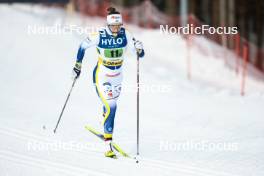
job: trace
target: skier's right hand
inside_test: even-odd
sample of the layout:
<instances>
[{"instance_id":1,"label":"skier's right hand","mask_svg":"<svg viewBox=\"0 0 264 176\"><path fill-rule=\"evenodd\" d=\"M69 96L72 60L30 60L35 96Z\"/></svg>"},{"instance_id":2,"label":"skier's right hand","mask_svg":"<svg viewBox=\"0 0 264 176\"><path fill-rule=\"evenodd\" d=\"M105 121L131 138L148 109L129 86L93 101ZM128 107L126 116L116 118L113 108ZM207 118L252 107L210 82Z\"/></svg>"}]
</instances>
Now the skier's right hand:
<instances>
[{"instance_id":1,"label":"skier's right hand","mask_svg":"<svg viewBox=\"0 0 264 176\"><path fill-rule=\"evenodd\" d=\"M81 72L81 68L82 64L81 62L76 62L72 72L73 78L76 79L80 76Z\"/></svg>"}]
</instances>

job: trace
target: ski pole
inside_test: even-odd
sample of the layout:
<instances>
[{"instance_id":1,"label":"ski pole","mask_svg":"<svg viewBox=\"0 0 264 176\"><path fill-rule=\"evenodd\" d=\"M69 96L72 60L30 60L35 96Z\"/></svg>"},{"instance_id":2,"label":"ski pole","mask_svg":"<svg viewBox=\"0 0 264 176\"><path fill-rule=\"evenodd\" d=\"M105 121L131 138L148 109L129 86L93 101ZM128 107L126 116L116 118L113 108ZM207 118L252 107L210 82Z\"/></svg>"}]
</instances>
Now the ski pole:
<instances>
[{"instance_id":1,"label":"ski pole","mask_svg":"<svg viewBox=\"0 0 264 176\"><path fill-rule=\"evenodd\" d=\"M57 128L60 122L62 116L65 108L69 99L70 96L73 88L77 79L77 77L75 77L72 84L71 88L69 92L66 100L63 107L58 120L55 128L53 131L54 131L55 134L57 129Z\"/></svg>"},{"instance_id":2,"label":"ski pole","mask_svg":"<svg viewBox=\"0 0 264 176\"><path fill-rule=\"evenodd\" d=\"M137 153L135 154L139 155L139 53L137 50L136 54L137 52ZM136 41L136 40L135 38L131 39L134 41L134 46Z\"/></svg>"},{"instance_id":3,"label":"ski pole","mask_svg":"<svg viewBox=\"0 0 264 176\"><path fill-rule=\"evenodd\" d=\"M139 155L139 54L137 51L137 155Z\"/></svg>"}]
</instances>

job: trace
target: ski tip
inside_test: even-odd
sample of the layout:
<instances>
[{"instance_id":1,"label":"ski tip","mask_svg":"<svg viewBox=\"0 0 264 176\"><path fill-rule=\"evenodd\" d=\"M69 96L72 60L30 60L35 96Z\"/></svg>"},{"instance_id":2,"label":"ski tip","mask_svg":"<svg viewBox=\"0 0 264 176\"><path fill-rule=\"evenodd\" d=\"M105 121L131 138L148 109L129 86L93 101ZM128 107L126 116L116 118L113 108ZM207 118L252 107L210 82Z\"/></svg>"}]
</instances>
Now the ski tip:
<instances>
[{"instance_id":1,"label":"ski tip","mask_svg":"<svg viewBox=\"0 0 264 176\"><path fill-rule=\"evenodd\" d=\"M92 129L91 128L90 126L86 125L84 128L88 130Z\"/></svg>"}]
</instances>

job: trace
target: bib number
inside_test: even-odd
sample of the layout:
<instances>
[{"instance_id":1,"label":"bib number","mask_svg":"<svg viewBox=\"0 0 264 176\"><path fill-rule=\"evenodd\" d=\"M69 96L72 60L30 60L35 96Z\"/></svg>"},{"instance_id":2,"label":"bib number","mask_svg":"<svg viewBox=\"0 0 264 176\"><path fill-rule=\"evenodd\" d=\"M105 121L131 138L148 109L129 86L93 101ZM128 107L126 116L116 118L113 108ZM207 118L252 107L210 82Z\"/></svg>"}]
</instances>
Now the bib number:
<instances>
[{"instance_id":1,"label":"bib number","mask_svg":"<svg viewBox=\"0 0 264 176\"><path fill-rule=\"evenodd\" d=\"M117 58L122 56L123 54L123 49L119 48L120 49L105 49L104 52L105 57L110 58Z\"/></svg>"}]
</instances>

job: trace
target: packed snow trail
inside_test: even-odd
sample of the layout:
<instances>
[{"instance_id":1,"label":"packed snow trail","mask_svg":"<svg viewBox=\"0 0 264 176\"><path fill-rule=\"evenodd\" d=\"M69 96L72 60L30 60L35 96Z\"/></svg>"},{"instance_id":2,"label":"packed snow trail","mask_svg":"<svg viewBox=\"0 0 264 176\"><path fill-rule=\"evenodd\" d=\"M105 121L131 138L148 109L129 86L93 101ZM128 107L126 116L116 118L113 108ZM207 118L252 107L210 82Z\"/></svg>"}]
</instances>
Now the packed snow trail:
<instances>
[{"instance_id":1,"label":"packed snow trail","mask_svg":"<svg viewBox=\"0 0 264 176\"><path fill-rule=\"evenodd\" d=\"M0 119L0 175L52 175L144 175L148 174L157 175L196 175L200 176L263 175L264 171L263 149L264 145L264 121L263 117L264 91L263 79L254 77L250 69L245 98L239 95L239 87L240 81L232 69L225 65L223 59L214 57L214 52L221 52L222 48L201 37L196 37L197 43L208 46L210 53L206 56L202 54L197 46L192 47L192 81L186 80L186 44L184 39L176 35L169 36L160 33L156 30L141 29L133 26L129 26L136 37L143 41L146 51L146 56L140 63L141 92L140 97L140 162L137 164L133 161L122 158L115 160L103 157L104 145L85 130L84 126L88 124L100 130L101 106L92 83L92 71L96 61L96 53L94 48L86 51L81 78L77 82L56 135L52 133L71 84L71 73L79 44L85 36L76 33L63 35L48 34L28 35L28 25L49 26L59 23L68 24L99 26L104 24L104 19L96 18L83 18L77 14L70 15L59 9L24 5L0 5L0 39L0 76L1 80ZM116 120L114 138L119 145L132 155L136 153L136 94L135 90L136 80L136 57L128 55L124 65L124 88L120 98ZM225 144L234 145L229 150L192 148L176 148L187 143L201 144ZM62 148L60 144L71 145Z\"/></svg>"}]
</instances>

